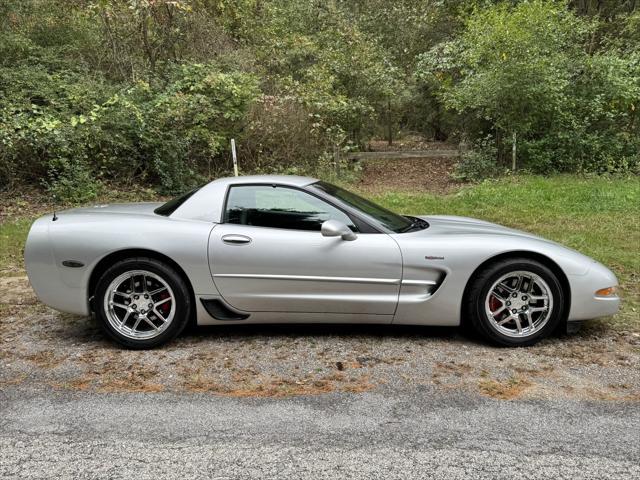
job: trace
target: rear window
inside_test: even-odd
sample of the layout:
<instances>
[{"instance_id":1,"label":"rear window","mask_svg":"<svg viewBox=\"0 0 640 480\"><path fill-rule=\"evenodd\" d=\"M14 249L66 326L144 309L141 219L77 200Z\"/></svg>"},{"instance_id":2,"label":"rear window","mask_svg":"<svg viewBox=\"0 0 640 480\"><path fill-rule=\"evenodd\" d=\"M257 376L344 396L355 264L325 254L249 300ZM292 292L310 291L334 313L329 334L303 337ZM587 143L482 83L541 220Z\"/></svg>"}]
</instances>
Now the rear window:
<instances>
[{"instance_id":1,"label":"rear window","mask_svg":"<svg viewBox=\"0 0 640 480\"><path fill-rule=\"evenodd\" d=\"M154 213L165 216L169 216L187 200L202 187L198 187L186 193L167 202L161 206L154 210Z\"/></svg>"}]
</instances>

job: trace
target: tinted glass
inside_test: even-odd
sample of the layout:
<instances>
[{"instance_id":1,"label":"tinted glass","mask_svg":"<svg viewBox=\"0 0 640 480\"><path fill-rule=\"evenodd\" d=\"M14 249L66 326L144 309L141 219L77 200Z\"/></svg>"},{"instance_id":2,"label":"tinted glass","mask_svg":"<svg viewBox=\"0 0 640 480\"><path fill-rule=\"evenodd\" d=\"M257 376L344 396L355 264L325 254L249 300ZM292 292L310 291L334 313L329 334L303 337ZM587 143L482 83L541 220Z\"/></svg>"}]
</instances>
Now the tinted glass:
<instances>
[{"instance_id":1,"label":"tinted glass","mask_svg":"<svg viewBox=\"0 0 640 480\"><path fill-rule=\"evenodd\" d=\"M318 182L312 185L312 188L316 188L322 191L369 216L388 229L398 233L406 231L412 226L412 220L406 217L399 215L353 193L331 184L323 182Z\"/></svg>"},{"instance_id":2,"label":"tinted glass","mask_svg":"<svg viewBox=\"0 0 640 480\"><path fill-rule=\"evenodd\" d=\"M160 215L169 216L188 199L200 189L199 187L171 200L154 210L155 213Z\"/></svg>"},{"instance_id":3,"label":"tinted glass","mask_svg":"<svg viewBox=\"0 0 640 480\"><path fill-rule=\"evenodd\" d=\"M255 186L235 186L230 189L225 212L225 223L297 230L308 230L319 231L323 222L330 219L338 220L356 231L356 227L348 216L340 210L312 195L299 190L283 187L263 186L257 185Z\"/></svg>"}]
</instances>

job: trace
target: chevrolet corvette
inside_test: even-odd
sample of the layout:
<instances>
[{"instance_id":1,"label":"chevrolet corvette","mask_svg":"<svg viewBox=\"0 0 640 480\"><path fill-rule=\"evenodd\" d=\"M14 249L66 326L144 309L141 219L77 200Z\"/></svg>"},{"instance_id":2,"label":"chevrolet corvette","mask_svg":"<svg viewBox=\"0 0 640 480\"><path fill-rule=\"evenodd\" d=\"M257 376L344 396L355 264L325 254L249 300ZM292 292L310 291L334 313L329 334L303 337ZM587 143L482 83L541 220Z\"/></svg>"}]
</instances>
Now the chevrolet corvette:
<instances>
[{"instance_id":1,"label":"chevrolet corvette","mask_svg":"<svg viewBox=\"0 0 640 480\"><path fill-rule=\"evenodd\" d=\"M126 348L152 348L172 340L193 320L201 325L251 323L348 323L456 326L466 321L489 341L502 346L528 346L573 322L615 314L619 307L616 276L600 263L571 249L528 233L472 218L434 215L414 216L396 214L342 188L312 178L292 176L249 176L218 179L165 203L108 204L67 210L38 218L31 227L25 247L25 263L31 284L41 301L57 310L86 316L93 313L111 338Z\"/></svg>"}]
</instances>

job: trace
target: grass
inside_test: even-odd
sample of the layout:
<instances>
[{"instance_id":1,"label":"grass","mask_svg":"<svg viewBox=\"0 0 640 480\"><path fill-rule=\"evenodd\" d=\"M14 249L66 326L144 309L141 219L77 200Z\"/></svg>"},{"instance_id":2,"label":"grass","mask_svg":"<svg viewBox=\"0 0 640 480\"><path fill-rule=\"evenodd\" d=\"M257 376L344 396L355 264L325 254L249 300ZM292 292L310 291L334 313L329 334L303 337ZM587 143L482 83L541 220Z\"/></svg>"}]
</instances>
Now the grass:
<instances>
[{"instance_id":1,"label":"grass","mask_svg":"<svg viewBox=\"0 0 640 480\"><path fill-rule=\"evenodd\" d=\"M594 258L611 268L620 280L624 302L623 311L612 320L620 326L640 331L640 177L623 178L583 177L564 175L549 177L523 176L497 180L463 188L459 192L447 195L434 195L420 192L412 193L389 191L376 197L376 201L395 211L410 214L441 214L469 216L525 230L566 245ZM20 214L21 210L30 211L24 208L11 213L6 221L0 225L0 274L7 275L21 271L23 245L35 213Z\"/></svg>"},{"instance_id":2,"label":"grass","mask_svg":"<svg viewBox=\"0 0 640 480\"><path fill-rule=\"evenodd\" d=\"M24 243L28 233L32 220L31 218L21 218L0 224L0 275L8 276L14 273L20 273L23 267L23 255Z\"/></svg>"}]
</instances>

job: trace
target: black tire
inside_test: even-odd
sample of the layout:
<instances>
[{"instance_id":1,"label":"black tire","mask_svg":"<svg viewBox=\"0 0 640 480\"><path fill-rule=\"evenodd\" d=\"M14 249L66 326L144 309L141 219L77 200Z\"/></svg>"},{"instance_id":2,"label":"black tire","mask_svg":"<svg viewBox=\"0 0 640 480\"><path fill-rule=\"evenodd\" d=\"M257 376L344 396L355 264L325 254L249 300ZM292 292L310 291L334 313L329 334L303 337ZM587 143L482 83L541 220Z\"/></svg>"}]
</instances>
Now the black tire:
<instances>
[{"instance_id":1,"label":"black tire","mask_svg":"<svg viewBox=\"0 0 640 480\"><path fill-rule=\"evenodd\" d=\"M181 276L170 266L153 258L143 257L136 257L119 261L104 272L97 283L94 301L96 316L99 322L108 336L121 345L130 349L148 349L157 347L170 341L182 332L191 317L193 307L190 293L187 286ZM173 313L171 320L166 326L155 317L162 331L157 334L149 327L149 335L156 335L151 338L131 338L115 327L109 320L109 313L106 306L109 286L121 276L134 271L145 271L155 275L169 286L174 298L170 303ZM139 288L146 288L145 284ZM140 291L140 296L145 292ZM132 326L129 322L128 326Z\"/></svg>"},{"instance_id":2,"label":"black tire","mask_svg":"<svg viewBox=\"0 0 640 480\"><path fill-rule=\"evenodd\" d=\"M510 347L529 346L550 335L557 328L563 317L564 307L564 297L562 287L556 275L545 265L537 261L525 258L510 258L497 261L489 265L481 271L473 278L466 296L464 313L478 333L496 345ZM538 329L525 336L516 337L503 334L489 317L486 310L486 303L493 299L488 297L491 289L495 282L509 273L519 271L530 272L540 277L548 286L553 306L546 322Z\"/></svg>"}]
</instances>

